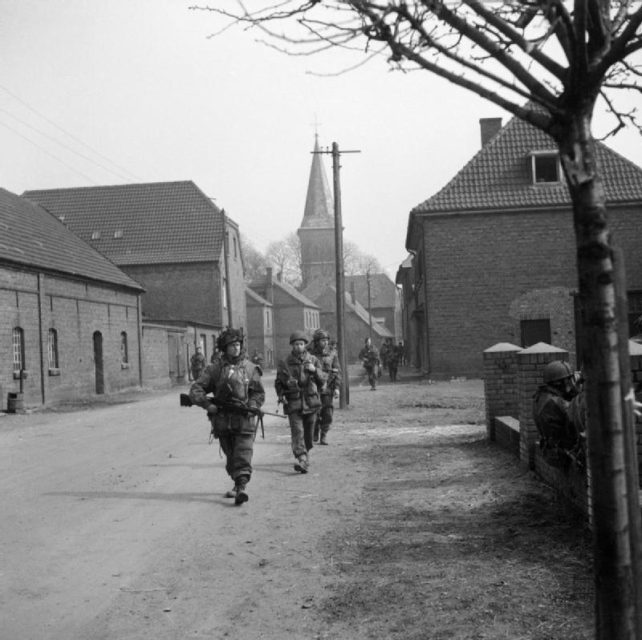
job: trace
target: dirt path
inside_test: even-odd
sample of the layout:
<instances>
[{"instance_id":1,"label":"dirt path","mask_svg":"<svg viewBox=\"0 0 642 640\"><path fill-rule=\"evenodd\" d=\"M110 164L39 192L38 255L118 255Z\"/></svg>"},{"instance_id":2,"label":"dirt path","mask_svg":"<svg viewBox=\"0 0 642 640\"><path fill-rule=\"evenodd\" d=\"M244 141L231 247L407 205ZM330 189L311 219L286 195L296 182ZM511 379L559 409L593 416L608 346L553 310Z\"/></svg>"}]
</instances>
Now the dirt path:
<instances>
[{"instance_id":1,"label":"dirt path","mask_svg":"<svg viewBox=\"0 0 642 640\"><path fill-rule=\"evenodd\" d=\"M38 414L0 419L0 479L6 491L1 499L0 547L4 569L0 575L0 607L12 614L0 621L0 637L40 640L228 638L232 640L331 639L444 639L577 640L592 637L592 582L586 534L548 490L506 454L485 442L481 382L382 384L376 393L353 384L349 408L337 412L329 446L313 449L311 471L306 477L294 473L286 423L276 418L266 421L266 439L257 441L250 502L239 509L221 496L229 484L215 446L207 447L205 415L198 409L179 409L175 392L132 403L71 413ZM276 409L273 397L265 409Z\"/></svg>"}]
</instances>

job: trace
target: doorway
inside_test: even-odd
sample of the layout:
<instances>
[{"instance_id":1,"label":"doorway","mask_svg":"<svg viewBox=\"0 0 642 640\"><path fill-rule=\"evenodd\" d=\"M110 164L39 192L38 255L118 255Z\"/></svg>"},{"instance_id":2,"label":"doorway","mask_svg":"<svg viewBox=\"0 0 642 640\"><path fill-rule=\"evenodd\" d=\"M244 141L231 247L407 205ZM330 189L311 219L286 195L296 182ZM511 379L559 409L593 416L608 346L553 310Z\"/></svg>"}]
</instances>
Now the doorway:
<instances>
[{"instance_id":1,"label":"doorway","mask_svg":"<svg viewBox=\"0 0 642 640\"><path fill-rule=\"evenodd\" d=\"M95 368L95 388L96 394L104 394L105 390L104 385L104 374L103 351L103 341L102 334L97 330L93 335L93 344Z\"/></svg>"}]
</instances>

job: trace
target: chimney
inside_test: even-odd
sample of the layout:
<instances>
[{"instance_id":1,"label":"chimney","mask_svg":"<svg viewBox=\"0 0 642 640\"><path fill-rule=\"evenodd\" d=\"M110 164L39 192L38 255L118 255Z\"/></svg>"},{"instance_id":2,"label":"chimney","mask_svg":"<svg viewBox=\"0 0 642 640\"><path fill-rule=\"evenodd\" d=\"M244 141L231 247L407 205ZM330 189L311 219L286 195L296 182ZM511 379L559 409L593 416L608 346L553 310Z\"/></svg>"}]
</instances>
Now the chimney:
<instances>
[{"instance_id":1,"label":"chimney","mask_svg":"<svg viewBox=\"0 0 642 640\"><path fill-rule=\"evenodd\" d=\"M265 295L265 299L269 302L273 304L274 302L273 277L273 272L272 267L266 267L266 278Z\"/></svg>"},{"instance_id":2,"label":"chimney","mask_svg":"<svg viewBox=\"0 0 642 640\"><path fill-rule=\"evenodd\" d=\"M484 147L500 130L502 126L502 118L482 118L478 121L480 122L481 140L481 146Z\"/></svg>"}]
</instances>

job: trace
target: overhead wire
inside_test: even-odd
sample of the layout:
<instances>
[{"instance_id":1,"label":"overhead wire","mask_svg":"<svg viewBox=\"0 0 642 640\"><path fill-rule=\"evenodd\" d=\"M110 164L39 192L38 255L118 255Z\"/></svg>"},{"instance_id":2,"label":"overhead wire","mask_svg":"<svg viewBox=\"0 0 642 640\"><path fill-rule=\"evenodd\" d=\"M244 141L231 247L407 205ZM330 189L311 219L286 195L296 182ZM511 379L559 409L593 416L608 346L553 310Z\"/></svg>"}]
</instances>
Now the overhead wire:
<instances>
[{"instance_id":1,"label":"overhead wire","mask_svg":"<svg viewBox=\"0 0 642 640\"><path fill-rule=\"evenodd\" d=\"M0 109L12 117L22 124L62 146L82 158L121 178L130 180L141 181L139 177L101 153L73 134L69 132L51 119L36 109L5 86L0 83L0 89L17 101L46 122L72 140L111 165L119 171L117 172L94 160L45 133L26 123L6 110ZM43 147L26 137L22 135L21 136L52 157L61 162L70 169L71 167L55 155L45 151ZM5 124L5 127L17 133L14 129ZM82 172L75 171L83 176Z\"/></svg>"}]
</instances>

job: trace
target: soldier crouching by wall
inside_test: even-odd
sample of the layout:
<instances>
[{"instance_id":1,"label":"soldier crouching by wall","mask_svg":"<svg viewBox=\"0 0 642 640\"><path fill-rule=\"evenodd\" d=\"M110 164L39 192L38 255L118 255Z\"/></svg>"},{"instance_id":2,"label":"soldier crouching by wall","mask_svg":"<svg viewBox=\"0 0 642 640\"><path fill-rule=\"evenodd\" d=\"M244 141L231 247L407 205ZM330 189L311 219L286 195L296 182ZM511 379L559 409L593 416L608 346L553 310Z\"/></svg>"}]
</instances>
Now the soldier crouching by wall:
<instances>
[{"instance_id":1,"label":"soldier crouching by wall","mask_svg":"<svg viewBox=\"0 0 642 640\"><path fill-rule=\"evenodd\" d=\"M190 390L190 398L192 403L205 409L212 424L212 434L219 442L226 459L226 471L234 482L234 489L225 493L226 497L234 498L236 506L248 501L247 485L251 478L253 450L257 427L257 418L242 409L260 409L266 399L261 377L262 373L260 367L249 361L243 351L243 335L239 330L227 329L218 337L217 346L222 355L211 363L193 384Z\"/></svg>"},{"instance_id":2,"label":"soldier crouching by wall","mask_svg":"<svg viewBox=\"0 0 642 640\"><path fill-rule=\"evenodd\" d=\"M320 393L326 381L319 360L305 349L309 339L303 331L294 331L290 337L291 353L278 364L275 382L275 389L279 403L283 403L284 413L288 415L290 425L292 451L296 460L293 468L304 475L309 469L308 451L313 448L313 431L321 404Z\"/></svg>"},{"instance_id":3,"label":"soldier crouching by wall","mask_svg":"<svg viewBox=\"0 0 642 640\"><path fill-rule=\"evenodd\" d=\"M573 463L584 469L586 459L584 427L586 410L583 393L581 393L581 374L573 371L568 363L561 361L552 361L545 366L543 372L543 384L539 386L533 398L533 417L540 436L540 447L544 457L550 465L567 468Z\"/></svg>"}]
</instances>

